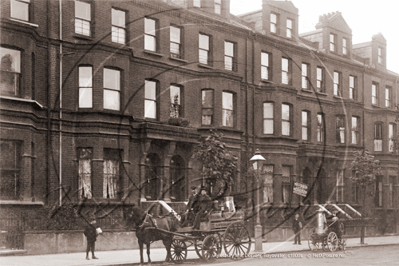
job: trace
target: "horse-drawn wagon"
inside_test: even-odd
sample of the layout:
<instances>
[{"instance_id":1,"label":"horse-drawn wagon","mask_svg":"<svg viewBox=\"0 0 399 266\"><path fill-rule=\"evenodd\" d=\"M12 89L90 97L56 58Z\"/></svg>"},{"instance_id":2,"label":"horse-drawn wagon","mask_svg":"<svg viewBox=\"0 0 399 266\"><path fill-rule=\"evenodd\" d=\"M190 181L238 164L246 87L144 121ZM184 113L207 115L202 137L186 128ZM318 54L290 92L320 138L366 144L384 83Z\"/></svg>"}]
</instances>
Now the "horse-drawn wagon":
<instances>
[{"instance_id":1,"label":"horse-drawn wagon","mask_svg":"<svg viewBox=\"0 0 399 266\"><path fill-rule=\"evenodd\" d=\"M171 259L176 262L180 262L186 259L188 250L195 251L200 258L208 262L213 260L219 256L222 252L224 250L226 256L234 259L237 258L243 258L249 253L251 246L251 238L249 233L244 224L244 213L241 211L227 212L217 211L211 213L206 221L201 221L200 230L192 230L191 227L187 227L179 228L176 233L170 233L174 235L171 250Z\"/></svg>"},{"instance_id":2,"label":"horse-drawn wagon","mask_svg":"<svg viewBox=\"0 0 399 266\"><path fill-rule=\"evenodd\" d=\"M132 220L135 225L137 237L140 249L141 263L143 263L143 244L147 244L147 249L148 261L151 263L149 247L153 241L162 240L167 252L166 261L172 260L177 263L182 262L186 260L188 251L195 251L200 258L207 262L212 261L222 254L223 249L226 256L235 259L243 258L250 252L251 244L251 237L245 225L245 212L232 210L226 211L212 211L206 217L201 220L199 229L195 230L190 227L180 227L178 221L180 218L178 214L171 210L169 214L162 218L155 218L148 214L138 207L134 206L129 212L127 218Z\"/></svg>"}]
</instances>

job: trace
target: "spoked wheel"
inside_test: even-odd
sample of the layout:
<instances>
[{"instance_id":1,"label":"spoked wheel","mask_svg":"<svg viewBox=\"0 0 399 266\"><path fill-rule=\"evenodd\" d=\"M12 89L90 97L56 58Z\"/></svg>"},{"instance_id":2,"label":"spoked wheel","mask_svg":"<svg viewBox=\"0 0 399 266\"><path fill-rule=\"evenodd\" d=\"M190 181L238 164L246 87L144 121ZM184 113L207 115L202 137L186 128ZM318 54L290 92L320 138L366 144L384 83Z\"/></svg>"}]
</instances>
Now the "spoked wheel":
<instances>
[{"instance_id":1,"label":"spoked wheel","mask_svg":"<svg viewBox=\"0 0 399 266\"><path fill-rule=\"evenodd\" d=\"M222 239L219 233L215 233L213 236L215 237L217 246L217 255L219 256L221 254L222 250Z\"/></svg>"},{"instance_id":2,"label":"spoked wheel","mask_svg":"<svg viewBox=\"0 0 399 266\"><path fill-rule=\"evenodd\" d=\"M194 244L195 246L195 250L197 254L200 259L203 259L202 255L203 239L197 240L199 239L195 240Z\"/></svg>"},{"instance_id":3,"label":"spoked wheel","mask_svg":"<svg viewBox=\"0 0 399 266\"><path fill-rule=\"evenodd\" d=\"M187 256L187 247L184 241L183 241L179 239L174 239L171 246L171 257L172 261L177 263L181 263L186 260Z\"/></svg>"},{"instance_id":4,"label":"spoked wheel","mask_svg":"<svg viewBox=\"0 0 399 266\"><path fill-rule=\"evenodd\" d=\"M327 241L328 247L331 252L333 252L337 250L339 244L339 240L337 234L335 232L331 232L328 234Z\"/></svg>"},{"instance_id":5,"label":"spoked wheel","mask_svg":"<svg viewBox=\"0 0 399 266\"><path fill-rule=\"evenodd\" d=\"M308 240L308 243L310 250L315 252L316 251L322 248L322 243L314 241L312 238Z\"/></svg>"},{"instance_id":6,"label":"spoked wheel","mask_svg":"<svg viewBox=\"0 0 399 266\"><path fill-rule=\"evenodd\" d=\"M226 230L224 234L223 241L223 245L227 256L231 258L236 260L245 258L250 251L251 245L251 238L247 230L241 222L236 222L229 225Z\"/></svg>"},{"instance_id":7,"label":"spoked wheel","mask_svg":"<svg viewBox=\"0 0 399 266\"><path fill-rule=\"evenodd\" d=\"M215 260L217 258L218 254L218 242L217 238L213 235L209 235L204 239L202 247L202 258L207 262L211 262Z\"/></svg>"}]
</instances>

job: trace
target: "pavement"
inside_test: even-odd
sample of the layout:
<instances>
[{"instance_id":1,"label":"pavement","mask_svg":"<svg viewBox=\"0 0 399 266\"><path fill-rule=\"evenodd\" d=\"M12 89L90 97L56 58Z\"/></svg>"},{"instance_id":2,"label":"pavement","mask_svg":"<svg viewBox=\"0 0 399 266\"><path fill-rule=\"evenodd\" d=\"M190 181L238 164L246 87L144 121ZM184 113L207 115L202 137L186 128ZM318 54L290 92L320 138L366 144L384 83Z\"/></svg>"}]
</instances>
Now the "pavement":
<instances>
[{"instance_id":1,"label":"pavement","mask_svg":"<svg viewBox=\"0 0 399 266\"><path fill-rule=\"evenodd\" d=\"M38 255L22 255L4 256L0 257L0 266L12 266L16 265L20 266L33 265L47 266L45 265L80 266L94 265L98 266L113 265L119 266L126 265L139 264L140 261L139 250L117 250L115 251L102 251L96 252L96 256L100 259L96 260L91 259L86 261L85 257L85 252L62 254ZM309 251L307 240L303 240L301 245L293 245L293 239L290 239L284 242L267 242L263 243L263 249L262 253L281 253L305 251ZM347 239L347 249L366 246L399 245L399 235L395 236L367 237L365 239L365 244L360 244L360 237ZM166 253L165 248L156 248L151 250L151 259L153 263L165 261ZM198 259L198 257L195 251L189 251L187 255L187 260ZM254 251L254 244L252 244L250 253L256 254L260 253ZM146 250L144 250L144 260L147 262Z\"/></svg>"}]
</instances>

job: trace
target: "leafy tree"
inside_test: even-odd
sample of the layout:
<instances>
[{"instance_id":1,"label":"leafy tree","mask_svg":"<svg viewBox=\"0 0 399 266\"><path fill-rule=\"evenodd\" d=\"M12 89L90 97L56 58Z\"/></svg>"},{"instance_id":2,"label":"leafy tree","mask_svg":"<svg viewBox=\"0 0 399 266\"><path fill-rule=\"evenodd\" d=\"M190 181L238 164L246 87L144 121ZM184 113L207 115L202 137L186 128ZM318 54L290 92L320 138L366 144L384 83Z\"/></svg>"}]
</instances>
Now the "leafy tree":
<instances>
[{"instance_id":1,"label":"leafy tree","mask_svg":"<svg viewBox=\"0 0 399 266\"><path fill-rule=\"evenodd\" d=\"M361 229L361 244L364 244L365 232L365 216L367 216L369 211L369 205L366 200L374 195L374 186L376 177L380 172L380 168L379 161L374 159L374 156L370 154L366 149L361 151L357 151L353 154L355 158L351 165L354 173L351 177L353 183L359 187L362 197L363 209Z\"/></svg>"},{"instance_id":2,"label":"leafy tree","mask_svg":"<svg viewBox=\"0 0 399 266\"><path fill-rule=\"evenodd\" d=\"M217 195L217 197L223 197L228 192L228 188L233 185L233 175L237 168L237 157L228 152L225 144L222 140L223 134L219 133L212 129L209 136L200 138L198 146L196 147L194 157L202 163L202 169L201 174L208 187L212 188L219 182L223 184L223 188Z\"/></svg>"}]
</instances>

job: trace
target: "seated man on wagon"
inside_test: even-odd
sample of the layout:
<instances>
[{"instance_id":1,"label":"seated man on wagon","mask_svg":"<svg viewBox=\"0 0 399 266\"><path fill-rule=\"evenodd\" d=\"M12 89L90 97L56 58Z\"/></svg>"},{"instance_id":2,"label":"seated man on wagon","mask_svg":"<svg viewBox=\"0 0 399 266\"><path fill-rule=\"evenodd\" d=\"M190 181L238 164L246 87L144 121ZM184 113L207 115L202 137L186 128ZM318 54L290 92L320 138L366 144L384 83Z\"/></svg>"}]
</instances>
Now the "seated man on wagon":
<instances>
[{"instance_id":1,"label":"seated man on wagon","mask_svg":"<svg viewBox=\"0 0 399 266\"><path fill-rule=\"evenodd\" d=\"M329 222L328 228L330 232L335 232L337 235L338 239L341 239L342 235L342 232L340 226L340 222L336 212L334 212L331 217L329 217L330 224Z\"/></svg>"},{"instance_id":2,"label":"seated man on wagon","mask_svg":"<svg viewBox=\"0 0 399 266\"><path fill-rule=\"evenodd\" d=\"M196 230L200 229L200 220L208 215L211 211L213 207L213 203L211 199L207 194L206 188L205 187L201 187L201 193L198 198L198 205L199 209L195 217L192 229Z\"/></svg>"},{"instance_id":3,"label":"seated man on wagon","mask_svg":"<svg viewBox=\"0 0 399 266\"><path fill-rule=\"evenodd\" d=\"M199 196L196 190L196 186L191 186L192 194L189 198L189 200L187 204L185 212L182 214L181 218L181 226L184 227L188 226L189 224L193 222L196 213L198 208L198 198Z\"/></svg>"}]
</instances>

